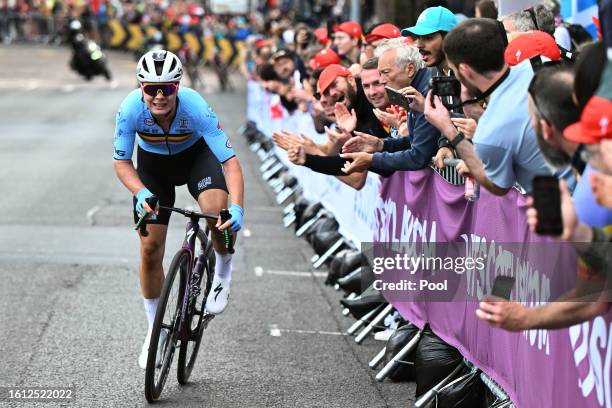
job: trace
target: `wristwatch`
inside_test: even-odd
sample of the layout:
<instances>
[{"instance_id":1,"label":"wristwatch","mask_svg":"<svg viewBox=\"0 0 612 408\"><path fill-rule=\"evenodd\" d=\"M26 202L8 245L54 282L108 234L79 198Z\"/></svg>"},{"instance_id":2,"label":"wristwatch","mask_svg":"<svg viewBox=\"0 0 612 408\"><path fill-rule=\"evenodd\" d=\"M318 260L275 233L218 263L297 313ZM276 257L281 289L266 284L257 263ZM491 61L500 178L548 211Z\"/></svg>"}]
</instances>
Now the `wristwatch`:
<instances>
[{"instance_id":1,"label":"wristwatch","mask_svg":"<svg viewBox=\"0 0 612 408\"><path fill-rule=\"evenodd\" d=\"M468 141L470 141L470 140L465 138L465 136L462 132L458 132L458 133L452 141L450 141L450 143L453 147L453 148L457 149L457 147L464 139Z\"/></svg>"}]
</instances>

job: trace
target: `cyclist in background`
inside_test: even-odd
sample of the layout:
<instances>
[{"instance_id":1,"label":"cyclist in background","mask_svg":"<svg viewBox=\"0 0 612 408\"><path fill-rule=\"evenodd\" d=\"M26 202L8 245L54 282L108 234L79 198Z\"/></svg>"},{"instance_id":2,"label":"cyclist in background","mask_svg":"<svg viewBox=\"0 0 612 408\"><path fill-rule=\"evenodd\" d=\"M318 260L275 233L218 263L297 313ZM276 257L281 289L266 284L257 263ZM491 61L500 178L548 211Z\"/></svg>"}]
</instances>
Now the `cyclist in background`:
<instances>
[{"instance_id":1,"label":"cyclist in background","mask_svg":"<svg viewBox=\"0 0 612 408\"><path fill-rule=\"evenodd\" d=\"M224 247L222 230L229 228L235 233L241 228L243 220L243 199L244 185L241 167L232 147L214 111L195 90L179 86L183 71L181 63L177 56L166 50L156 50L145 53L138 62L136 75L140 85L124 99L117 113L114 146L114 166L117 177L133 194L133 213L136 221L143 212L150 213L148 237L140 236L140 280L149 328L139 359L139 366L145 369L151 332L164 277L162 263L170 211L149 208L146 199L155 194L161 206L173 206L175 198L175 186L186 185L204 213L218 213L227 206L228 192L231 199L230 213L232 218L224 223L209 222L216 258L215 273L211 291L206 301L206 311L212 314L219 314L226 308L229 296L232 267L231 256ZM136 133L138 134L137 169L131 160ZM160 342L165 341L165 332L161 331Z\"/></svg>"}]
</instances>

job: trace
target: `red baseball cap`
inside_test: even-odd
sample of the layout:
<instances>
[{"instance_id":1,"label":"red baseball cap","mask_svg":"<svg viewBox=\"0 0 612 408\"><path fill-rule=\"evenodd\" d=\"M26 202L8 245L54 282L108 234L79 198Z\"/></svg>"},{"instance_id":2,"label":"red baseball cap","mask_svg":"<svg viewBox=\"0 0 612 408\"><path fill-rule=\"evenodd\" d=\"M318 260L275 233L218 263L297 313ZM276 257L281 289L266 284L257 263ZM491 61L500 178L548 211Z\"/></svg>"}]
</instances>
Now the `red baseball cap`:
<instances>
[{"instance_id":1,"label":"red baseball cap","mask_svg":"<svg viewBox=\"0 0 612 408\"><path fill-rule=\"evenodd\" d=\"M524 61L539 56L544 57L552 61L561 61L561 54L554 38L550 34L540 31L534 31L516 38L507 47L504 55L506 63L511 66L515 66Z\"/></svg>"},{"instance_id":2,"label":"red baseball cap","mask_svg":"<svg viewBox=\"0 0 612 408\"><path fill-rule=\"evenodd\" d=\"M328 30L325 28L319 28L314 31L314 34L316 38L322 45L326 45L329 40L328 34Z\"/></svg>"},{"instance_id":3,"label":"red baseball cap","mask_svg":"<svg viewBox=\"0 0 612 408\"><path fill-rule=\"evenodd\" d=\"M263 39L256 40L254 44L256 49L258 49L269 45L269 43L267 39L263 38Z\"/></svg>"},{"instance_id":4,"label":"red baseball cap","mask_svg":"<svg viewBox=\"0 0 612 408\"><path fill-rule=\"evenodd\" d=\"M374 29L372 29L370 33L366 35L365 40L369 43L382 39L387 39L396 38L401 36L401 32L398 27L390 23L387 23L376 26Z\"/></svg>"},{"instance_id":5,"label":"red baseball cap","mask_svg":"<svg viewBox=\"0 0 612 408\"><path fill-rule=\"evenodd\" d=\"M600 142L604 139L612 139L612 101L606 98L599 96L593 96L589 101L583 110L579 121L565 128L563 135L567 139L579 143L595 144Z\"/></svg>"},{"instance_id":6,"label":"red baseball cap","mask_svg":"<svg viewBox=\"0 0 612 408\"><path fill-rule=\"evenodd\" d=\"M352 21L346 21L339 25L333 27L333 32L342 32L346 33L355 38L361 39L362 35L362 30L361 26L357 23Z\"/></svg>"},{"instance_id":7,"label":"red baseball cap","mask_svg":"<svg viewBox=\"0 0 612 408\"><path fill-rule=\"evenodd\" d=\"M319 93L323 93L338 77L348 77L352 75L349 70L341 65L337 64L331 64L326 67L321 73L319 77L317 85Z\"/></svg>"},{"instance_id":8,"label":"red baseball cap","mask_svg":"<svg viewBox=\"0 0 612 408\"><path fill-rule=\"evenodd\" d=\"M323 49L316 54L309 62L309 66L314 70L326 67L332 64L340 64L340 58L334 50L330 49Z\"/></svg>"}]
</instances>

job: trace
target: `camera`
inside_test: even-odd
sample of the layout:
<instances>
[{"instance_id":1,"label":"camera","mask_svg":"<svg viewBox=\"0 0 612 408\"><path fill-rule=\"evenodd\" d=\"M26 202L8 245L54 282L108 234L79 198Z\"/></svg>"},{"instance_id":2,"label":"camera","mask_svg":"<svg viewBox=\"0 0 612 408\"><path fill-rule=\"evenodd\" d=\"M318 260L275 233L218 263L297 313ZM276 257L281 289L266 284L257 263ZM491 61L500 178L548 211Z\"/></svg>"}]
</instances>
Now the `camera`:
<instances>
[{"instance_id":1,"label":"camera","mask_svg":"<svg viewBox=\"0 0 612 408\"><path fill-rule=\"evenodd\" d=\"M459 98L461 93L461 85L459 81L454 77L450 76L435 76L431 78L430 83L433 95L436 95L440 97L452 97Z\"/></svg>"}]
</instances>

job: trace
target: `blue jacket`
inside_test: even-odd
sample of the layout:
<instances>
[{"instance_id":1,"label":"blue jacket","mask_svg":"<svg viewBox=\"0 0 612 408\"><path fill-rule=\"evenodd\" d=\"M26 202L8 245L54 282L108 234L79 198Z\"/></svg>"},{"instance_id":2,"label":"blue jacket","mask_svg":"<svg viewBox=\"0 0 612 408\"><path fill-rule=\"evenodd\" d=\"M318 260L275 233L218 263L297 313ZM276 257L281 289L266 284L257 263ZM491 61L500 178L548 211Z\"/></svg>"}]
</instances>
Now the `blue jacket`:
<instances>
[{"instance_id":1,"label":"blue jacket","mask_svg":"<svg viewBox=\"0 0 612 408\"><path fill-rule=\"evenodd\" d=\"M424 114L419 112L409 111L408 116L408 124L409 136L396 139L389 138L385 139L382 152L378 152L374 153L372 167L384 171L393 171L416 170L427 167L438 150L438 140L442 134L426 120ZM429 85L431 74L429 70L425 68L418 71L413 80L411 86L418 90L421 94L426 95L429 90Z\"/></svg>"}]
</instances>

